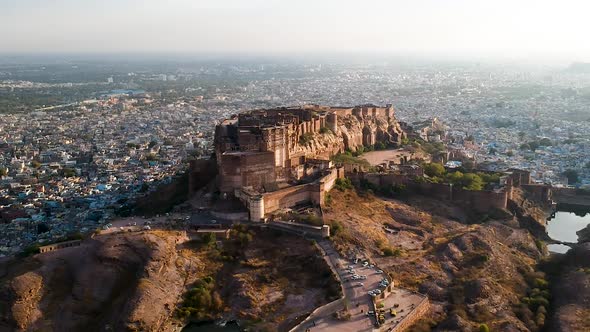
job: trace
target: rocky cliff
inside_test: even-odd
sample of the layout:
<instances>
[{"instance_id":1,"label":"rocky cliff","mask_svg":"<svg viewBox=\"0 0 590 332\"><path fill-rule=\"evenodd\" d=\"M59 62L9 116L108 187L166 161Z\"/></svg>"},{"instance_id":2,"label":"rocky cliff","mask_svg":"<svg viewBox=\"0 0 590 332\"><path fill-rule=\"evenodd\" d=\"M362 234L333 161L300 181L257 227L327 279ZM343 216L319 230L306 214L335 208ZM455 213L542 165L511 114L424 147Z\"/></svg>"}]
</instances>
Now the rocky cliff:
<instances>
[{"instance_id":1,"label":"rocky cliff","mask_svg":"<svg viewBox=\"0 0 590 332\"><path fill-rule=\"evenodd\" d=\"M386 146L397 145L401 144L401 140L407 136L395 118L388 118L384 116L371 116L361 117L350 114L345 116L338 117L338 124L336 132L329 130L322 131L309 135L293 149L293 153L296 154L326 158L348 149L355 152L359 147L366 147L373 146L378 143L382 143Z\"/></svg>"},{"instance_id":2,"label":"rocky cliff","mask_svg":"<svg viewBox=\"0 0 590 332\"><path fill-rule=\"evenodd\" d=\"M45 330L63 331L150 330L166 330L179 296L183 293L185 284L205 272L203 264L195 255L186 255L176 250L176 242L184 239L180 234L132 233L118 236L101 236L85 242L82 247L63 250L42 255L19 262L13 262L3 279L2 298L7 300L0 310L0 331L22 331ZM20 275L22 267L28 271ZM31 262L35 262L35 266L28 266Z\"/></svg>"},{"instance_id":3,"label":"rocky cliff","mask_svg":"<svg viewBox=\"0 0 590 332\"><path fill-rule=\"evenodd\" d=\"M553 298L552 302L553 310L548 331L563 332L586 331L590 331L590 243L581 243L570 250L564 256L554 258L553 262L549 263L549 269L553 271L552 284L552 292Z\"/></svg>"},{"instance_id":4,"label":"rocky cliff","mask_svg":"<svg viewBox=\"0 0 590 332\"><path fill-rule=\"evenodd\" d=\"M344 147L354 151L361 146L372 146L378 142L380 142L386 145L393 144L400 144L402 139L406 137L406 133L402 130L400 125L394 117L374 116L359 117L354 115L349 115L344 117L340 117L338 120L340 134L344 143Z\"/></svg>"},{"instance_id":5,"label":"rocky cliff","mask_svg":"<svg viewBox=\"0 0 590 332\"><path fill-rule=\"evenodd\" d=\"M296 237L259 231L248 231L257 241L245 241L243 237L236 237L224 242L222 251L211 245L204 245L202 241L189 239L185 232L152 230L148 232L123 233L97 236L83 242L82 246L69 248L24 259L0 262L0 332L23 331L174 331L190 319L212 319L220 317L237 318L242 322L253 321L252 325L263 324L266 330L287 330L300 317L332 299L336 294L328 294L329 285L335 284L330 271L309 241ZM212 293L217 297L215 307L186 305L186 296L204 277L219 281L213 287ZM187 311L187 315L180 315L182 310ZM193 316L193 310L200 314Z\"/></svg>"}]
</instances>

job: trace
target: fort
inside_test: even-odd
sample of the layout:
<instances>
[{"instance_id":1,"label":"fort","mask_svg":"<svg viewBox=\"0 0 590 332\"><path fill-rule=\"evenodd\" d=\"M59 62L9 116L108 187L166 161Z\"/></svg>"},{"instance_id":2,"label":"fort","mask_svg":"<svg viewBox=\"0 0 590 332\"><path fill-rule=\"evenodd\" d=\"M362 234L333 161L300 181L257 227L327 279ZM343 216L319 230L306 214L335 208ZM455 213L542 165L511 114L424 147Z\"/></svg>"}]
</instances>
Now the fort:
<instances>
[{"instance_id":1,"label":"fort","mask_svg":"<svg viewBox=\"0 0 590 332\"><path fill-rule=\"evenodd\" d=\"M242 201L249 211L249 220L260 221L267 215L279 209L293 206L307 202L316 205L322 205L325 192L332 188L336 179L344 177L344 169L336 166L330 161L330 157L348 150L354 151L363 146L372 146L378 142L392 146L398 146L407 135L395 117L395 109L390 105L383 107L372 105L364 105L353 107L334 107L314 105L259 110L255 110L235 115L216 126L215 135L215 154L219 173L218 186L222 195L235 197Z\"/></svg>"}]
</instances>

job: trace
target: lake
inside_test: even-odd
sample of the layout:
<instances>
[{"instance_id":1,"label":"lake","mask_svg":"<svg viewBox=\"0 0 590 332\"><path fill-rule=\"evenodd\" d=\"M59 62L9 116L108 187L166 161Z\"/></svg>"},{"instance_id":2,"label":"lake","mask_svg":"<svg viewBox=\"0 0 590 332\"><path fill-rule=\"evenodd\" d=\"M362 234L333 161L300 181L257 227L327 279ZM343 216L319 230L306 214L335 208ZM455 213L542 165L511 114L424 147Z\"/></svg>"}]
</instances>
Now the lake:
<instances>
[{"instance_id":1,"label":"lake","mask_svg":"<svg viewBox=\"0 0 590 332\"><path fill-rule=\"evenodd\" d=\"M578 237L576 232L586 227L590 222L590 214L584 211L583 216L578 215L573 212L565 211L557 211L552 218L548 219L547 232L552 239L560 241L578 243ZM549 252L564 253L570 249L568 246L557 244L548 245Z\"/></svg>"}]
</instances>

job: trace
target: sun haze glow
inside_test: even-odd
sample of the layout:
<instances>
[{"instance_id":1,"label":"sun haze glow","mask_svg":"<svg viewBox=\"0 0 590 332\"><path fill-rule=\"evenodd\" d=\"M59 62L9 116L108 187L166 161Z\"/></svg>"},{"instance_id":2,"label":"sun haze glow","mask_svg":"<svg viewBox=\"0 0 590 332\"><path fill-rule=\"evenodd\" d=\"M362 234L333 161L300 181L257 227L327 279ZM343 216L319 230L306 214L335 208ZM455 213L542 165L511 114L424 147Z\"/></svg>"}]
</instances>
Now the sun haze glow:
<instances>
[{"instance_id":1,"label":"sun haze glow","mask_svg":"<svg viewBox=\"0 0 590 332\"><path fill-rule=\"evenodd\" d=\"M590 9L590 2L575 0L548 1L544 0L498 0L494 1L472 0L369 0L365 1L339 0L166 0L20 0L0 2L0 53L74 52L79 53L103 52L108 53L124 52L262 54L305 53L386 53L432 55L543 57L559 57L574 60L590 60L590 45L587 41L590 24L586 17Z\"/></svg>"}]
</instances>

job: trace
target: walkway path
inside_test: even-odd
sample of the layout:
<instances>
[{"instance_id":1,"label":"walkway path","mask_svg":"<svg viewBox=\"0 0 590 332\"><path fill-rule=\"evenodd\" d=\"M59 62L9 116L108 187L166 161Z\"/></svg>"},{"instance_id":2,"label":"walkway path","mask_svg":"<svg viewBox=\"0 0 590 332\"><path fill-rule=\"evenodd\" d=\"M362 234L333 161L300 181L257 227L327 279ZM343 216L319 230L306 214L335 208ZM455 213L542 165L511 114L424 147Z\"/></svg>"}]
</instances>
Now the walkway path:
<instances>
[{"instance_id":1,"label":"walkway path","mask_svg":"<svg viewBox=\"0 0 590 332\"><path fill-rule=\"evenodd\" d=\"M374 320L366 315L369 310L373 310L368 291L376 288L382 277L374 268L366 268L359 264L352 264L340 256L328 240L322 240L317 243L323 252L324 258L341 283L343 290L344 298L326 305L317 309L303 322L290 331L352 331L373 331ZM351 316L350 320L336 320L333 316L333 314L345 308L345 305L348 306ZM347 280L351 275L347 269L349 265L353 265L356 273L360 275L366 275L368 279L356 281ZM358 282L363 282L364 286L357 286Z\"/></svg>"}]
</instances>

